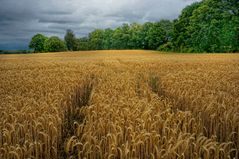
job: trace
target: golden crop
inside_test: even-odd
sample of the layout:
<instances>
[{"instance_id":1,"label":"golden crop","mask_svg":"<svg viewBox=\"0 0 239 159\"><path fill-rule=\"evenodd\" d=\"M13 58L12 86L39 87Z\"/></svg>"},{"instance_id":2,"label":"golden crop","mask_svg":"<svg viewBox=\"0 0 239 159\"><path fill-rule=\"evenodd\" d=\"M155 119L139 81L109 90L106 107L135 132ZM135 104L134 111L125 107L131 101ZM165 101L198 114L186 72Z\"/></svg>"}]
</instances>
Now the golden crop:
<instances>
[{"instance_id":1,"label":"golden crop","mask_svg":"<svg viewBox=\"0 0 239 159\"><path fill-rule=\"evenodd\" d=\"M29 158L40 159L72 159L76 158L103 159L196 159L212 159L239 158L239 55L235 54L167 54L148 51L94 51L90 52L46 54L24 55L0 55L0 159L25 159Z\"/></svg>"}]
</instances>

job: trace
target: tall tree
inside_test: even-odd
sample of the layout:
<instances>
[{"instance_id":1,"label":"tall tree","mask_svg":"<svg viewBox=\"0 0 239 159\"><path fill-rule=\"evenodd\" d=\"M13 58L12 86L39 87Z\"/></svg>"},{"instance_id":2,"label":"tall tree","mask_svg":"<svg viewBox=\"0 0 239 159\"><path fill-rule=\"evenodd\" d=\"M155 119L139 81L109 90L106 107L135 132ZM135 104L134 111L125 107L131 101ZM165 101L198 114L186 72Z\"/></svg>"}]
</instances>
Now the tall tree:
<instances>
[{"instance_id":1,"label":"tall tree","mask_svg":"<svg viewBox=\"0 0 239 159\"><path fill-rule=\"evenodd\" d=\"M174 35L173 42L175 47L177 51L202 52L234 52L238 50L238 45L239 41L238 38L238 17L239 0L203 0L203 1L195 3L187 7L183 10L181 15L178 20L175 21L174 26Z\"/></svg>"},{"instance_id":2,"label":"tall tree","mask_svg":"<svg viewBox=\"0 0 239 159\"><path fill-rule=\"evenodd\" d=\"M103 39L103 49L108 50L108 49L112 49L112 41L113 43L112 38L114 30L113 32L113 30L108 28L109 29L105 29Z\"/></svg>"},{"instance_id":3,"label":"tall tree","mask_svg":"<svg viewBox=\"0 0 239 159\"><path fill-rule=\"evenodd\" d=\"M174 22L173 31L172 41L174 46L174 50L177 51L183 52L184 51L190 47L188 43L188 39L190 38L190 34L188 30L189 28L190 22L190 18L195 10L199 7L202 2L196 2L188 6L183 9L181 14L178 19L177 18Z\"/></svg>"},{"instance_id":4,"label":"tall tree","mask_svg":"<svg viewBox=\"0 0 239 159\"><path fill-rule=\"evenodd\" d=\"M149 44L149 38L148 34L149 36L149 31L150 29L153 25L153 23L149 22L145 22L147 23L144 23L141 29L140 35L142 38L142 49L150 49Z\"/></svg>"},{"instance_id":5,"label":"tall tree","mask_svg":"<svg viewBox=\"0 0 239 159\"><path fill-rule=\"evenodd\" d=\"M75 36L73 31L69 29L66 31L66 34L64 38L66 43L67 49L70 51L76 51L77 49L77 40Z\"/></svg>"},{"instance_id":6,"label":"tall tree","mask_svg":"<svg viewBox=\"0 0 239 159\"><path fill-rule=\"evenodd\" d=\"M29 44L29 48L34 49L34 52L45 52L44 45L44 44L47 39L47 37L41 34L37 34L33 36Z\"/></svg>"},{"instance_id":7,"label":"tall tree","mask_svg":"<svg viewBox=\"0 0 239 159\"><path fill-rule=\"evenodd\" d=\"M162 29L166 32L166 37L167 41L171 41L172 40L173 30L173 22L172 21L163 19L164 20L161 20L158 22L160 26L161 24Z\"/></svg>"},{"instance_id":8,"label":"tall tree","mask_svg":"<svg viewBox=\"0 0 239 159\"><path fill-rule=\"evenodd\" d=\"M157 22L155 23L149 28L148 33L148 43L149 49L155 50L163 44L167 42L166 32L162 27L160 23Z\"/></svg>"},{"instance_id":9,"label":"tall tree","mask_svg":"<svg viewBox=\"0 0 239 159\"><path fill-rule=\"evenodd\" d=\"M98 29L95 30L89 34L89 46L91 50L102 50L103 48L103 42L104 34L104 30Z\"/></svg>"},{"instance_id":10,"label":"tall tree","mask_svg":"<svg viewBox=\"0 0 239 159\"><path fill-rule=\"evenodd\" d=\"M112 45L114 49L127 49L129 48L130 34L130 26L127 24L123 24L123 25L115 30L112 37L113 37L113 40Z\"/></svg>"},{"instance_id":11,"label":"tall tree","mask_svg":"<svg viewBox=\"0 0 239 159\"><path fill-rule=\"evenodd\" d=\"M131 49L142 49L143 40L144 38L141 33L142 31L142 25L135 23L134 23L130 25L130 32L129 30L130 34L129 47Z\"/></svg>"},{"instance_id":12,"label":"tall tree","mask_svg":"<svg viewBox=\"0 0 239 159\"><path fill-rule=\"evenodd\" d=\"M57 52L66 51L67 49L67 47L64 41L59 38L55 36L53 36L51 37L45 41L44 46L45 50L48 52Z\"/></svg>"},{"instance_id":13,"label":"tall tree","mask_svg":"<svg viewBox=\"0 0 239 159\"><path fill-rule=\"evenodd\" d=\"M89 39L87 37L83 37L78 39L77 40L77 50L84 50L82 51L86 50L89 50L90 49L89 46Z\"/></svg>"}]
</instances>

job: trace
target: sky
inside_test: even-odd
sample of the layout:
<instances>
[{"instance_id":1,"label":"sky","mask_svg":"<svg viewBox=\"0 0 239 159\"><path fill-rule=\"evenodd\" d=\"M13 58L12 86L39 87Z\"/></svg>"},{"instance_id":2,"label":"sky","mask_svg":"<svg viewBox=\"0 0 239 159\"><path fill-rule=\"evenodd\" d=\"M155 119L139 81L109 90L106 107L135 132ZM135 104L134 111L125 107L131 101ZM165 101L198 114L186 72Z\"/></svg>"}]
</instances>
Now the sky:
<instances>
[{"instance_id":1,"label":"sky","mask_svg":"<svg viewBox=\"0 0 239 159\"><path fill-rule=\"evenodd\" d=\"M0 50L9 50L28 49L28 44L31 39L37 32L48 36L52 36L54 35L63 38L67 29L73 30L77 37L85 36L90 32L97 28L103 29L106 28L114 28L123 24L124 23L134 23L132 22L142 23L150 21L158 21L162 19L168 19L172 20L178 17L182 9L186 6L198 0L0 0Z\"/></svg>"}]
</instances>

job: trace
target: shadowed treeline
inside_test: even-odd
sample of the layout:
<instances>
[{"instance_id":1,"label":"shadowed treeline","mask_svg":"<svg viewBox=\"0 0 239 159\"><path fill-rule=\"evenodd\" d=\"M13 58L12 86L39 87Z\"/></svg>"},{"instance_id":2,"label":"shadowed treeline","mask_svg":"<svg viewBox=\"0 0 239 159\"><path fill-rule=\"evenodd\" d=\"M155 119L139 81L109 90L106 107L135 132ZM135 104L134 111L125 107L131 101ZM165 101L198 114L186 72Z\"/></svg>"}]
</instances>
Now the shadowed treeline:
<instances>
[{"instance_id":1,"label":"shadowed treeline","mask_svg":"<svg viewBox=\"0 0 239 159\"><path fill-rule=\"evenodd\" d=\"M67 30L64 41L55 36L49 38L39 34L35 35L28 46L36 52L56 52L70 50L68 51L91 50L114 50L133 49L156 50L164 51L185 52L235 52L239 51L239 1L235 0L220 0L216 1L212 0L203 0L200 2L196 2L183 9L179 17L173 21L167 20L162 20L158 22L147 22L143 24L131 23L133 24L125 24L115 29L97 29L93 31L86 37L76 38L72 30Z\"/></svg>"}]
</instances>

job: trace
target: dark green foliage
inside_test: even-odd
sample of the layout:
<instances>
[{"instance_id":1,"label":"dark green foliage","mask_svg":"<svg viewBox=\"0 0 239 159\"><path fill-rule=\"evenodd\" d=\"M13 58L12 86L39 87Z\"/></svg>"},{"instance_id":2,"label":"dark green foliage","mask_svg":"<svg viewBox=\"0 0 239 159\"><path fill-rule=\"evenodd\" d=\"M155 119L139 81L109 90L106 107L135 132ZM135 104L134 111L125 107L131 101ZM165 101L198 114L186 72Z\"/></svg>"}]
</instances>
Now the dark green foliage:
<instances>
[{"instance_id":1,"label":"dark green foliage","mask_svg":"<svg viewBox=\"0 0 239 159\"><path fill-rule=\"evenodd\" d=\"M65 41L68 51L86 50L121 49L149 49L156 50L160 46L167 43L172 37L172 22L165 20L161 20L163 21L152 23L149 22L142 25L140 24L134 23L130 25L128 24L124 24L120 27L119 27L114 30L110 29L100 30L102 29L97 29L90 33L88 37L85 37L77 39L74 34L72 30L67 30L65 37ZM45 43L45 51L52 52L61 51L65 50L64 44L58 40L61 40L56 37L48 39ZM53 44L52 39L55 43L57 41L62 44L60 46Z\"/></svg>"},{"instance_id":2,"label":"dark green foliage","mask_svg":"<svg viewBox=\"0 0 239 159\"><path fill-rule=\"evenodd\" d=\"M89 34L89 49L92 50L102 50L103 48L103 42L104 34L104 30L98 29L97 29Z\"/></svg>"},{"instance_id":3,"label":"dark green foliage","mask_svg":"<svg viewBox=\"0 0 239 159\"><path fill-rule=\"evenodd\" d=\"M105 29L104 33L103 37L104 36L103 40L103 44L101 45L103 45L103 49L106 50L112 49L112 45L113 39L112 38L114 30L113 32L113 30L108 28L109 29Z\"/></svg>"},{"instance_id":4,"label":"dark green foliage","mask_svg":"<svg viewBox=\"0 0 239 159\"><path fill-rule=\"evenodd\" d=\"M89 41L87 37L85 37L77 39L77 50L81 50L84 51L89 50Z\"/></svg>"},{"instance_id":5,"label":"dark green foliage","mask_svg":"<svg viewBox=\"0 0 239 159\"><path fill-rule=\"evenodd\" d=\"M66 34L64 38L66 43L67 49L70 51L76 51L77 49L77 47L78 43L77 45L77 40L73 32L73 31L68 29L66 32Z\"/></svg>"},{"instance_id":6,"label":"dark green foliage","mask_svg":"<svg viewBox=\"0 0 239 159\"><path fill-rule=\"evenodd\" d=\"M34 49L34 52L45 52L44 45L44 44L47 39L48 38L41 34L36 34L36 35L32 37L31 42L30 40L29 48Z\"/></svg>"},{"instance_id":7,"label":"dark green foliage","mask_svg":"<svg viewBox=\"0 0 239 159\"><path fill-rule=\"evenodd\" d=\"M50 52L57 52L66 51L67 49L65 42L63 41L59 38L55 36L53 36L51 37L45 41L44 45L45 51Z\"/></svg>"},{"instance_id":8,"label":"dark green foliage","mask_svg":"<svg viewBox=\"0 0 239 159\"><path fill-rule=\"evenodd\" d=\"M189 24L190 22L190 18L188 17L191 17L195 9L196 9L201 5L199 4L201 3L197 2L183 9L182 14L178 17L180 18L174 21L173 32L172 40L174 47L174 49L178 51L183 52L183 49L188 48L189 46L187 39L191 36L190 35L188 31Z\"/></svg>"},{"instance_id":9,"label":"dark green foliage","mask_svg":"<svg viewBox=\"0 0 239 159\"><path fill-rule=\"evenodd\" d=\"M172 40L173 32L173 22L169 20L162 20L157 23L161 26L161 27L166 33L166 40L168 41Z\"/></svg>"},{"instance_id":10,"label":"dark green foliage","mask_svg":"<svg viewBox=\"0 0 239 159\"><path fill-rule=\"evenodd\" d=\"M204 0L201 2L192 4L184 9L179 19L175 21L174 26L174 33L172 42L173 42L175 51L188 52L234 52L238 51L239 40L238 39L238 30L239 22L238 17L239 1L233 0Z\"/></svg>"},{"instance_id":11,"label":"dark green foliage","mask_svg":"<svg viewBox=\"0 0 239 159\"><path fill-rule=\"evenodd\" d=\"M87 49L91 50L112 49L156 49L161 45L168 42L169 39L171 39L172 29L172 22L164 20L159 22L153 23L149 23L149 22L142 25L136 23L130 24L132 25L124 24L120 27L119 27L114 30L110 29L100 30L98 29L89 34L89 40L88 42L89 48Z\"/></svg>"},{"instance_id":12,"label":"dark green foliage","mask_svg":"<svg viewBox=\"0 0 239 159\"><path fill-rule=\"evenodd\" d=\"M154 23L150 28L148 31L147 38L149 39L148 42L148 48L152 50L155 50L160 46L167 42L167 40L166 31L163 29L161 24L159 23Z\"/></svg>"},{"instance_id":13,"label":"dark green foliage","mask_svg":"<svg viewBox=\"0 0 239 159\"><path fill-rule=\"evenodd\" d=\"M183 9L181 14L178 19L174 20L173 22L168 20L162 20L158 22L147 22L141 25L136 23L130 24L125 24L115 29L104 29L106 30L97 29L90 33L88 37L76 39L73 31L68 30L65 36L65 40L68 50L72 51L79 50L126 49L142 49L166 51L185 52L235 52L239 51L239 0L203 0L200 2L196 2ZM29 47L35 49L35 52L52 51L65 51L65 44L58 38L56 41L56 37L51 40L40 34L35 35L32 40ZM57 40L60 45L54 44ZM43 46L44 41L47 51Z\"/></svg>"},{"instance_id":14,"label":"dark green foliage","mask_svg":"<svg viewBox=\"0 0 239 159\"><path fill-rule=\"evenodd\" d=\"M124 25L120 27L115 30L114 31L112 37L112 49L129 49L130 35L130 26L127 24L122 24Z\"/></svg>"},{"instance_id":15,"label":"dark green foliage","mask_svg":"<svg viewBox=\"0 0 239 159\"><path fill-rule=\"evenodd\" d=\"M141 30L142 42L142 48L145 49L149 49L149 40L148 33L150 28L152 27L153 23L149 22L148 22L144 24L143 25Z\"/></svg>"},{"instance_id":16,"label":"dark green foliage","mask_svg":"<svg viewBox=\"0 0 239 159\"><path fill-rule=\"evenodd\" d=\"M159 51L171 51L175 48L173 48L173 43L172 42L168 42L164 44L159 46L157 49Z\"/></svg>"},{"instance_id":17,"label":"dark green foliage","mask_svg":"<svg viewBox=\"0 0 239 159\"><path fill-rule=\"evenodd\" d=\"M134 23L130 25L130 31L129 29L130 39L128 44L130 49L143 49L142 46L144 38L142 34L142 25L135 23Z\"/></svg>"}]
</instances>

